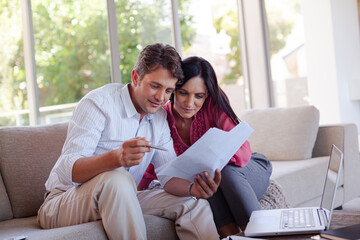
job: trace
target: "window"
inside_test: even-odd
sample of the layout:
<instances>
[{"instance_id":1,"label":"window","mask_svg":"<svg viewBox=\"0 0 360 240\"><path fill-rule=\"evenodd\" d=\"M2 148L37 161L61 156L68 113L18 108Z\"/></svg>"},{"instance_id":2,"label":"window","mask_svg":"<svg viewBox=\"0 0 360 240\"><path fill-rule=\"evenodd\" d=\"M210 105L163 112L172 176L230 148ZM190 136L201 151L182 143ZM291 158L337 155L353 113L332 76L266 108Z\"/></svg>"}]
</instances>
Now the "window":
<instances>
[{"instance_id":1,"label":"window","mask_svg":"<svg viewBox=\"0 0 360 240\"><path fill-rule=\"evenodd\" d=\"M242 76L239 39L237 17L237 0L226 1L216 0L198 0L189 2L188 8L194 30L194 37L192 41L187 44L183 44L183 52L184 58L195 55L204 58L210 62L214 69L221 87L226 93L234 110L237 114L246 107L244 93L244 80ZM182 17L186 18L187 16L183 14Z\"/></svg>"},{"instance_id":2,"label":"window","mask_svg":"<svg viewBox=\"0 0 360 240\"><path fill-rule=\"evenodd\" d=\"M12 1L1 1L0 6L0 60L0 126L15 125L29 125L27 99L27 91L25 79L24 54L23 51L21 9L19 1Z\"/></svg>"},{"instance_id":3,"label":"window","mask_svg":"<svg viewBox=\"0 0 360 240\"><path fill-rule=\"evenodd\" d=\"M29 106L39 105L41 124L68 120L77 102L90 91L111 81L111 71L107 11L107 3L115 6L116 19L119 53L116 52L113 59L120 58L120 67L122 83L131 82L131 72L139 53L146 45L158 42L174 45L173 22L171 0L148 1L138 0L69 0L65 1L55 0L32 0L30 9L32 18L35 59L37 96L29 86L29 92L40 100L33 104L28 102L26 77L24 63L23 43L20 1L3 0L0 4L1 43L0 56L3 61L0 64L0 88L1 92L0 115L0 125L29 125ZM198 55L208 60L214 67L221 85L229 97L236 113L245 108L243 91L244 87L240 63L237 24L237 0L225 1L215 0L207 1L179 0L177 10L179 14L183 56ZM114 24L112 12L110 22ZM33 114L31 110L30 118L34 120Z\"/></svg>"},{"instance_id":4,"label":"window","mask_svg":"<svg viewBox=\"0 0 360 240\"><path fill-rule=\"evenodd\" d=\"M160 42L166 44L174 45L172 37L172 25L171 2L170 0L150 0L146 1L136 0L117 0L115 2L117 19L117 27L119 43L120 65L121 74L123 83L131 82L131 72L138 56L140 52L146 45Z\"/></svg>"},{"instance_id":5,"label":"window","mask_svg":"<svg viewBox=\"0 0 360 240\"><path fill-rule=\"evenodd\" d=\"M91 90L99 87L111 81L110 65L110 52L108 44L106 2L102 0L75 0L69 1L51 0L32 0L32 9L34 32L35 57L40 105L41 123L49 123L67 120L71 115L76 103L87 93Z\"/></svg>"},{"instance_id":6,"label":"window","mask_svg":"<svg viewBox=\"0 0 360 240\"><path fill-rule=\"evenodd\" d=\"M269 32L270 44L272 81L273 87L274 105L277 107L288 107L309 104L307 84L307 79L306 58L305 51L303 21L301 13L301 0L267 0L265 2Z\"/></svg>"}]
</instances>

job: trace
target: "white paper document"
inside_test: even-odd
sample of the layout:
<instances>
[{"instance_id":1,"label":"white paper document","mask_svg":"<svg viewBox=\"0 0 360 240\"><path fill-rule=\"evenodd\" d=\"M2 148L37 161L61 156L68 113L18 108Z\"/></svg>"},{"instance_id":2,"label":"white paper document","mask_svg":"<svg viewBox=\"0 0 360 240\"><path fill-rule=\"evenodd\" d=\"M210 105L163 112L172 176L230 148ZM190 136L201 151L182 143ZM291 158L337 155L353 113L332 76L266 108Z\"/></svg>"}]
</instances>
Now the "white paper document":
<instances>
[{"instance_id":1,"label":"white paper document","mask_svg":"<svg viewBox=\"0 0 360 240\"><path fill-rule=\"evenodd\" d=\"M181 178L191 181L197 176L195 175L207 171L213 178L215 175L215 171L218 167L221 171L231 158L254 131L245 121L242 121L229 132L215 128L210 128L206 133L181 155L169 162L158 171L156 175L160 176L162 175Z\"/></svg>"}]
</instances>

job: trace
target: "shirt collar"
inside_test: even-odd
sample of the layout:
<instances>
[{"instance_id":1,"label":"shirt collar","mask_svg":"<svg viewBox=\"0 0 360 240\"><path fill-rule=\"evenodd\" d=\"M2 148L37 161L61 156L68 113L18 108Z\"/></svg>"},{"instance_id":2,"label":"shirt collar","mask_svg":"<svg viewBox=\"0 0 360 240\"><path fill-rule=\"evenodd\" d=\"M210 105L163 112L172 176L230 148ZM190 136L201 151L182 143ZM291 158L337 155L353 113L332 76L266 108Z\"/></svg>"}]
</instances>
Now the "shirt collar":
<instances>
[{"instance_id":1,"label":"shirt collar","mask_svg":"<svg viewBox=\"0 0 360 240\"><path fill-rule=\"evenodd\" d=\"M129 89L130 83L128 83L120 90L121 92L120 96L124 104L125 111L128 118L133 118L131 117L138 116L140 119L140 115L137 111L131 99ZM143 119L147 120L148 121L152 120L154 116L153 115L155 114L149 114L149 113L145 115Z\"/></svg>"}]
</instances>

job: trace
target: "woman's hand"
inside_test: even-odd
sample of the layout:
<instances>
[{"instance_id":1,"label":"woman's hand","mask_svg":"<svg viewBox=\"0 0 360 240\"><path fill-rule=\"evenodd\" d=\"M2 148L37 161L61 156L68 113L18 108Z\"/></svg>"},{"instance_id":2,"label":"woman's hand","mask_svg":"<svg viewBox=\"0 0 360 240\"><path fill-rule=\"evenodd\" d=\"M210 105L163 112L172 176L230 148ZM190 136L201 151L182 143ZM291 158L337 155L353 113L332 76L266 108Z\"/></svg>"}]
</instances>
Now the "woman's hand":
<instances>
[{"instance_id":1,"label":"woman's hand","mask_svg":"<svg viewBox=\"0 0 360 240\"><path fill-rule=\"evenodd\" d=\"M199 173L195 179L194 178L194 183L189 190L189 193L193 196L197 198L201 198L206 199L211 197L217 190L219 186L221 179L221 173L219 169L216 169L214 179L212 179L210 175L207 171L203 172L203 174L205 178L205 181L203 178Z\"/></svg>"}]
</instances>

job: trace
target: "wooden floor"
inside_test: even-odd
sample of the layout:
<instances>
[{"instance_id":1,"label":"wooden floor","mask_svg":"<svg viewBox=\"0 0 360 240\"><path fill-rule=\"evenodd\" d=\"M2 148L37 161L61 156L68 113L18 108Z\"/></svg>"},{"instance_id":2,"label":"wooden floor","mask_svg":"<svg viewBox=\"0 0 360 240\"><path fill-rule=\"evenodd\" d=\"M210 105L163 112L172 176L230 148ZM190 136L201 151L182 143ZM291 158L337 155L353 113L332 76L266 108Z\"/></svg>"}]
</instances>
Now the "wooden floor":
<instances>
[{"instance_id":1,"label":"wooden floor","mask_svg":"<svg viewBox=\"0 0 360 240\"><path fill-rule=\"evenodd\" d=\"M360 211L340 210L334 210L331 220L330 229L335 229L352 225L360 223Z\"/></svg>"}]
</instances>

